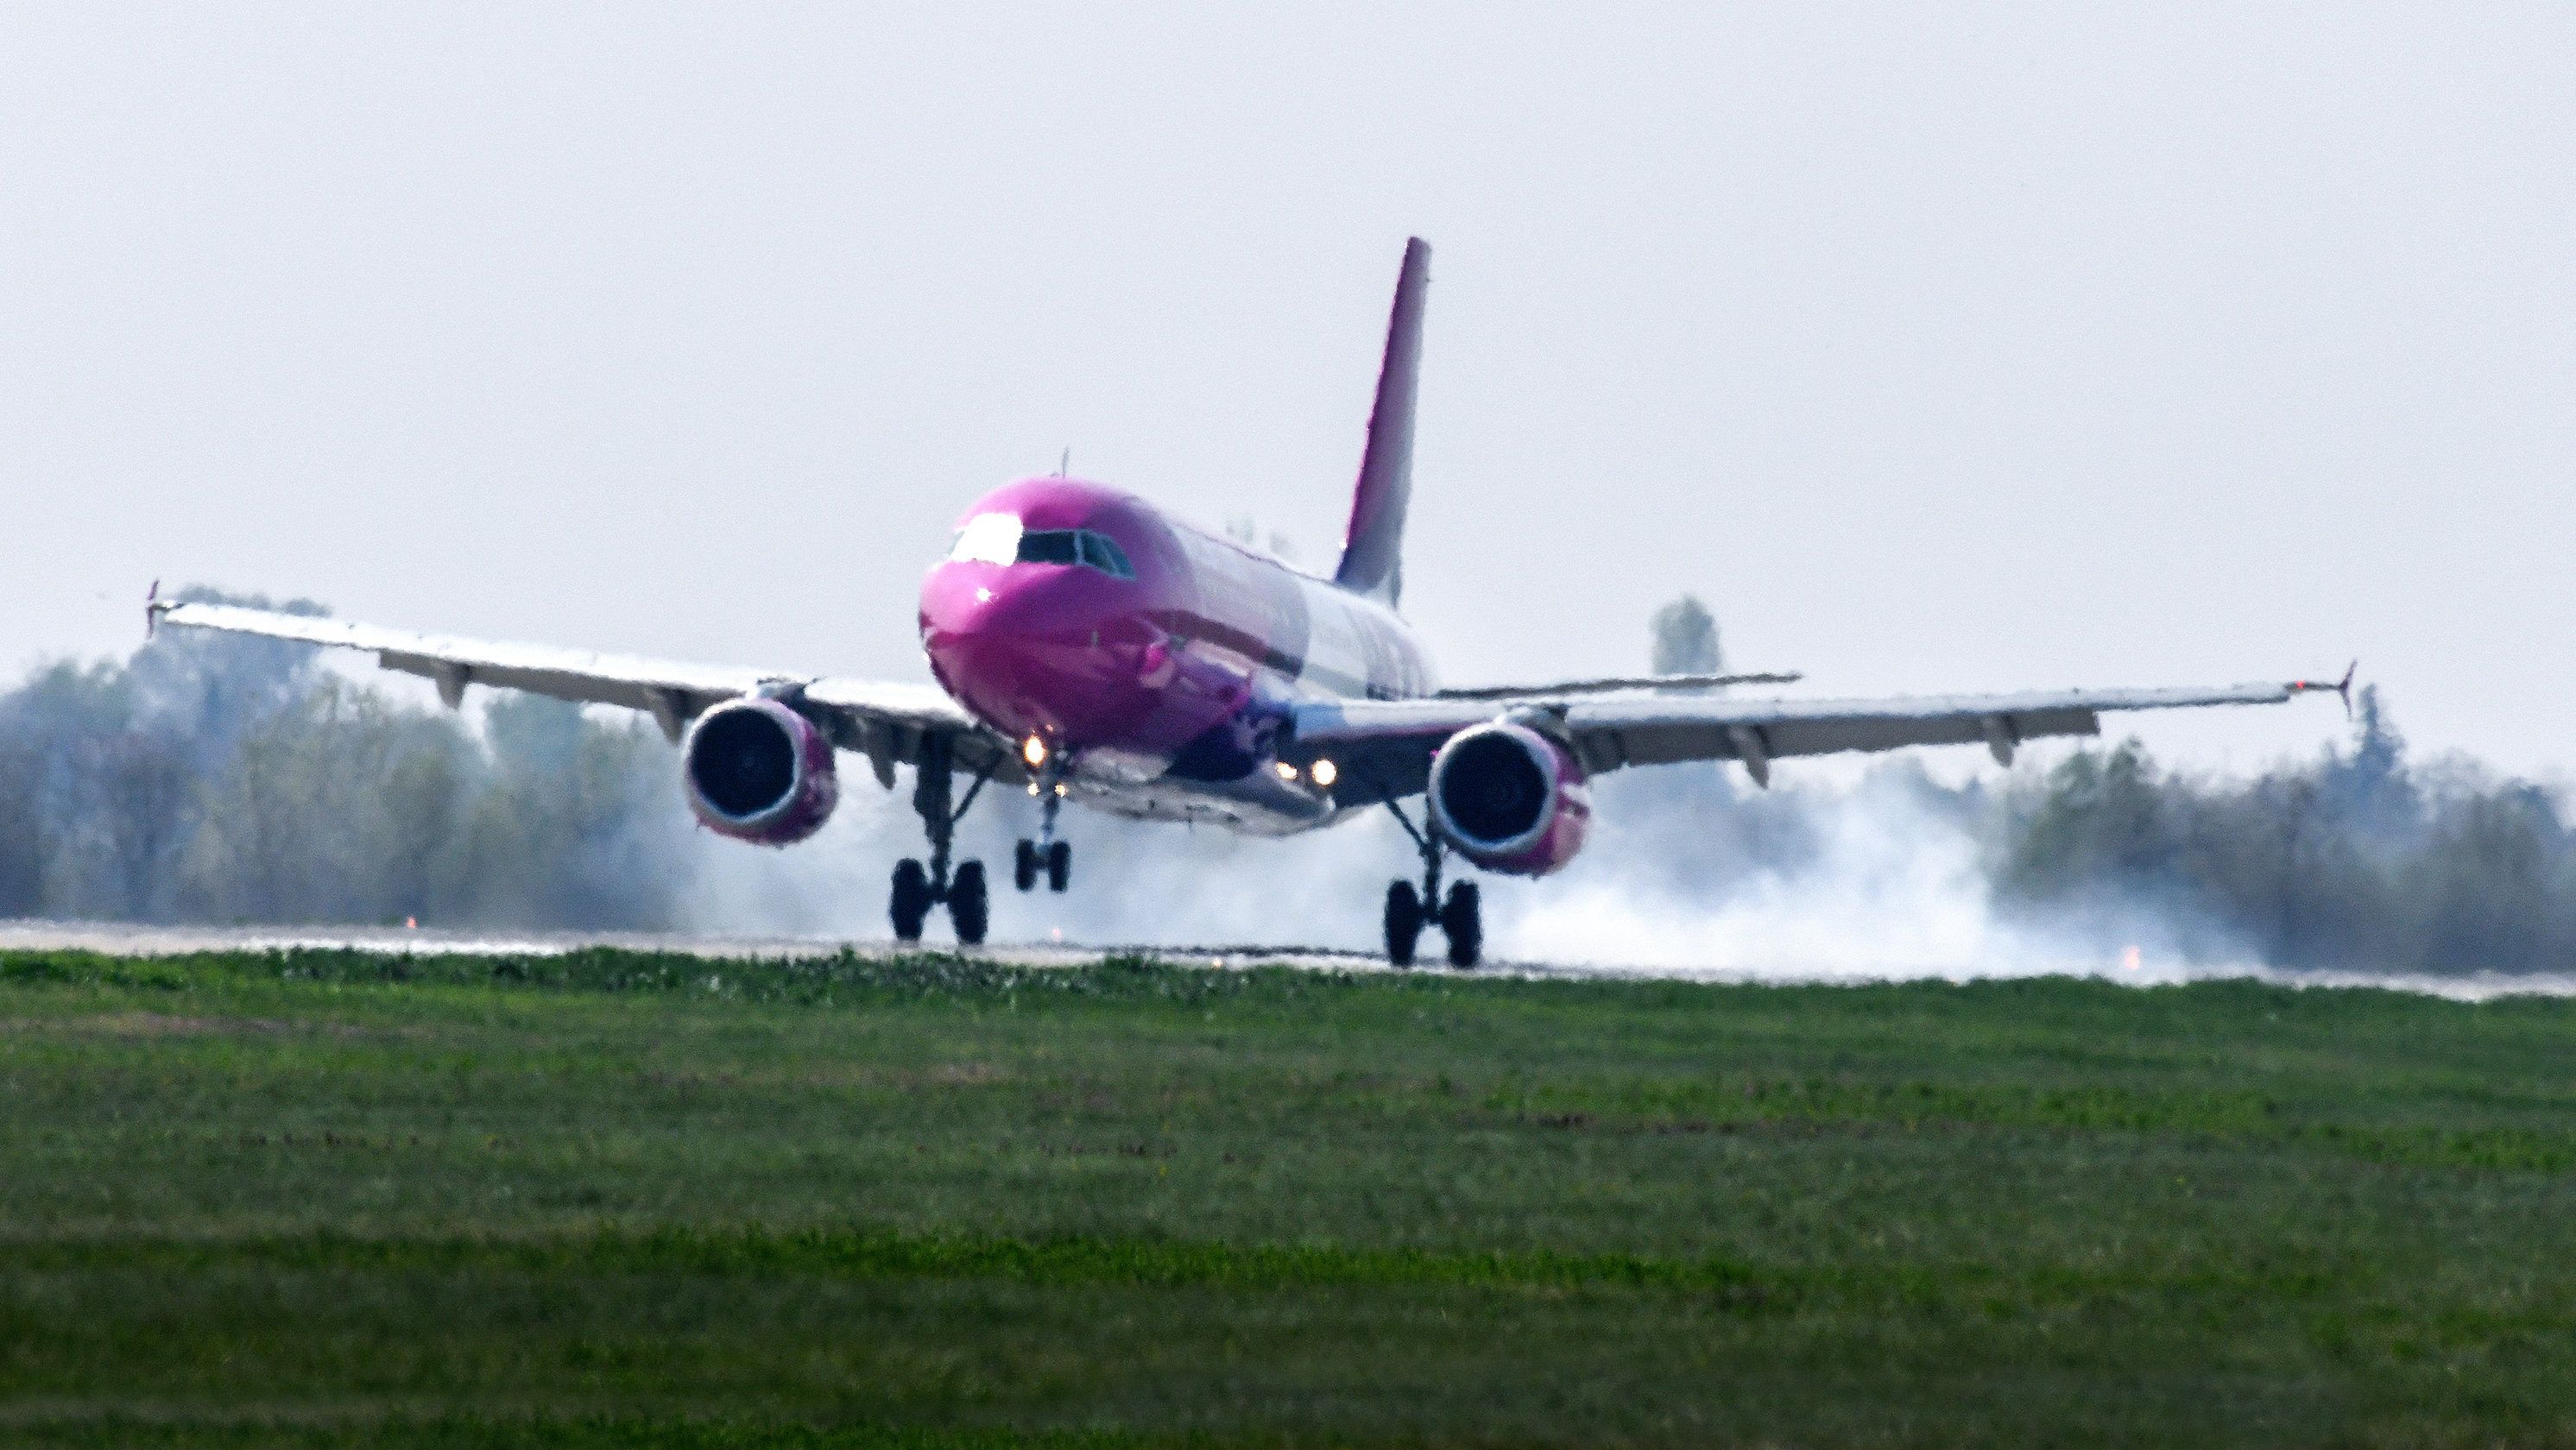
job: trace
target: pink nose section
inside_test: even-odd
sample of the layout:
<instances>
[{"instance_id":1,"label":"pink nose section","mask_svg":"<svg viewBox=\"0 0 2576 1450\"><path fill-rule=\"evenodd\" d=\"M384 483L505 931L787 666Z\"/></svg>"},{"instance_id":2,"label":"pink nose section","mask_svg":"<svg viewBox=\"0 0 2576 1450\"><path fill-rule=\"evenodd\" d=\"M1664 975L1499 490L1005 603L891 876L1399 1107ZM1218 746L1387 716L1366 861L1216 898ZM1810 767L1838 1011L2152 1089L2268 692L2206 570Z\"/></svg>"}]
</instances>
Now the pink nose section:
<instances>
[{"instance_id":1,"label":"pink nose section","mask_svg":"<svg viewBox=\"0 0 2576 1450\"><path fill-rule=\"evenodd\" d=\"M988 574L980 581L927 591L923 609L924 646L944 687L981 716L1015 735L1040 734L1061 742L1083 743L1099 727L1103 658L1093 642L1094 627L1055 577L995 578Z\"/></svg>"}]
</instances>

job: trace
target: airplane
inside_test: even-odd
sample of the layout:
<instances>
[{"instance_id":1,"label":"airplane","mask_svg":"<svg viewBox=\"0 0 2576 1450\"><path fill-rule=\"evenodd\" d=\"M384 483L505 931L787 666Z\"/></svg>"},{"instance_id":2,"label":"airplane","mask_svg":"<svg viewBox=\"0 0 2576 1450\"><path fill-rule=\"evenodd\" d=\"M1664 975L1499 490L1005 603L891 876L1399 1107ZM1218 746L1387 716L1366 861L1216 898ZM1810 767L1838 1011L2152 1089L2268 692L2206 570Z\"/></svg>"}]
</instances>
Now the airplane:
<instances>
[{"instance_id":1,"label":"airplane","mask_svg":"<svg viewBox=\"0 0 2576 1450\"><path fill-rule=\"evenodd\" d=\"M1633 765L1734 760L1761 786L1781 758L1947 744L1982 744L2005 766L2029 739L2096 735L2103 712L2282 702L2316 690L2350 695L2351 679L2189 688L2091 690L1862 699L1749 698L1723 687L1795 681L1783 674L1616 677L1442 689L1425 645L1398 612L1430 249L1414 237L1403 255L1343 548L1333 573L1322 577L1182 522L1129 492L1061 475L1012 481L970 506L919 592L918 636L936 685L799 675L455 638L209 603L147 600L147 625L222 631L373 652L383 668L428 677L450 709L476 684L644 711L679 751L686 802L706 828L736 840L779 847L812 837L838 802L838 753L861 757L888 791L908 766L928 854L895 865L888 908L895 937L913 943L942 905L961 944L985 940L991 905L982 862L951 860L955 828L987 785L1024 788L1041 803L1040 834L1015 845L1015 888L1067 890L1072 856L1057 819L1067 799L1124 816L1283 836L1389 810L1417 849L1422 875L1390 884L1381 916L1387 958L1409 967L1425 930L1439 930L1452 965L1475 966L1484 939L1477 882L1442 879L1452 853L1483 871L1536 878L1564 868L1583 847L1591 824L1590 777Z\"/></svg>"}]
</instances>

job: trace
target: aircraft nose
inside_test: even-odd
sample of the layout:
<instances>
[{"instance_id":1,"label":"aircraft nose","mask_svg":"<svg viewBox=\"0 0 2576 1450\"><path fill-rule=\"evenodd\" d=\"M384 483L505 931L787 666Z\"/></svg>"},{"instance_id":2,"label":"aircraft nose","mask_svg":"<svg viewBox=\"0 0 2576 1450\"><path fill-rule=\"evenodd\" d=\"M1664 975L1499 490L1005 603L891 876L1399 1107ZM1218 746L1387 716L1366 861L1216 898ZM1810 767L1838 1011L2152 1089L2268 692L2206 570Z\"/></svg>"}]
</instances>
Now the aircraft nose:
<instances>
[{"instance_id":1,"label":"aircraft nose","mask_svg":"<svg viewBox=\"0 0 2576 1450\"><path fill-rule=\"evenodd\" d=\"M943 687L980 716L1015 735L1039 734L1062 743L1086 743L1096 729L1102 667L1096 611L1086 608L1077 580L1043 574L1015 577L979 569L953 580L933 580L923 595L923 646Z\"/></svg>"}]
</instances>

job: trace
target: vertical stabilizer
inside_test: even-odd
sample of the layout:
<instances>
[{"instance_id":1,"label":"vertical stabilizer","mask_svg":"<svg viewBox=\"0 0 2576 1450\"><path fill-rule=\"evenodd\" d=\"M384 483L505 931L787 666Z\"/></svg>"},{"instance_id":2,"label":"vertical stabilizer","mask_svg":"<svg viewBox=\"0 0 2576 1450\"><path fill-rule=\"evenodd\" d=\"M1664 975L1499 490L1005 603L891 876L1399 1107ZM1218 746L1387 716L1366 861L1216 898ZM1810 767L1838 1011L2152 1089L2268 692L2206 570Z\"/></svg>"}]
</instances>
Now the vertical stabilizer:
<instances>
[{"instance_id":1,"label":"vertical stabilizer","mask_svg":"<svg viewBox=\"0 0 2576 1450\"><path fill-rule=\"evenodd\" d=\"M1378 383L1346 537L1334 582L1393 607L1401 588L1401 543L1409 496L1415 408L1430 248L1420 238L1408 239L1393 305Z\"/></svg>"}]
</instances>

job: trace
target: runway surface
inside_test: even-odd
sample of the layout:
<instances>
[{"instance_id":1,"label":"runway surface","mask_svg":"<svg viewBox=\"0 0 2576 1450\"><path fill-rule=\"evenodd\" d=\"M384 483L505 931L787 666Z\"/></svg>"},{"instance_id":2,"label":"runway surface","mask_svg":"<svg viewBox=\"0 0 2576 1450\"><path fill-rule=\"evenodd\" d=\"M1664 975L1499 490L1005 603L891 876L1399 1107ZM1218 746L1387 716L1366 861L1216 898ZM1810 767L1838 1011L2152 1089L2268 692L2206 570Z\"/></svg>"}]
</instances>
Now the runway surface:
<instances>
[{"instance_id":1,"label":"runway surface","mask_svg":"<svg viewBox=\"0 0 2576 1450\"><path fill-rule=\"evenodd\" d=\"M889 957L921 951L954 952L1017 965L1052 967L1088 963L1110 953L1139 951L1173 963L1217 966L1282 965L1319 969L1389 970L1383 958L1346 952L1272 947L1119 947L1069 943L995 944L968 949L934 939L910 947L888 939L856 940L822 937L740 937L715 935L558 931L498 932L352 926L290 927L162 926L106 922L23 920L0 921L0 951L83 950L123 956L148 957L212 951L317 949L448 955L555 955L590 948L685 954L716 960L775 960L850 952L867 957Z\"/></svg>"},{"instance_id":2,"label":"runway surface","mask_svg":"<svg viewBox=\"0 0 2576 1450\"><path fill-rule=\"evenodd\" d=\"M16 919L0 922L0 951L78 950L141 958L213 951L315 949L424 954L552 955L596 947L693 955L713 960L761 961L849 952L880 958L917 950L958 951L954 944L931 941L909 948L888 940L570 932L491 932L338 926L308 927L147 926L121 923ZM1497 961L1474 968L1475 975L1571 979L1677 980L1734 983L1814 984L2046 975L2092 976L2129 985L2150 986L2197 980L2243 979L2304 988L2379 988L2474 1002L2507 996L2576 996L2576 976L2479 973L2454 977L2346 972L2293 972L2262 966L2153 965L2127 970L2084 965L1988 972L1929 969L1813 970L1787 966L1777 971L1588 963ZM1339 971L1394 971L1379 955L1273 946L1128 946L1049 942L1024 944L999 943L966 950L966 954L1017 965L1048 967L1079 965L1113 953L1141 953L1172 964L1232 969L1267 966ZM1413 970L1450 972L1435 960Z\"/></svg>"}]
</instances>

